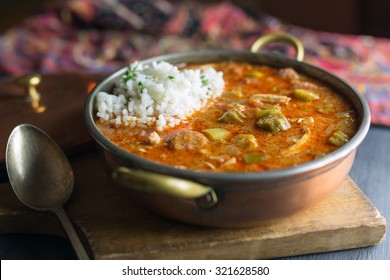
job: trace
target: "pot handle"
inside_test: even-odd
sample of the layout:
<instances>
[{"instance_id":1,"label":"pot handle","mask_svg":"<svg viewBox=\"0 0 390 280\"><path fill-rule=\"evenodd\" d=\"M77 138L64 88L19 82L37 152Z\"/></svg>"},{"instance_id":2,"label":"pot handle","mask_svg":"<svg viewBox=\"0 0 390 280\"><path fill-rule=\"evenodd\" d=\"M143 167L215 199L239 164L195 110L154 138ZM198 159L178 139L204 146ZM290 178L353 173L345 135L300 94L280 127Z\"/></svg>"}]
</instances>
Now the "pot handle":
<instances>
[{"instance_id":1,"label":"pot handle","mask_svg":"<svg viewBox=\"0 0 390 280\"><path fill-rule=\"evenodd\" d=\"M17 83L20 85L25 87L27 91L27 100L30 101L33 108L35 112L40 113L44 112L47 108L45 106L40 104L41 98L41 94L37 91L36 87L39 85L42 80L42 79L41 75L37 74L29 74L31 75L27 75L20 77L22 78L17 79Z\"/></svg>"},{"instance_id":2,"label":"pot handle","mask_svg":"<svg viewBox=\"0 0 390 280\"><path fill-rule=\"evenodd\" d=\"M281 33L275 33L273 34L269 34L259 37L252 45L250 50L253 52L257 52L267 44L271 42L284 42L292 44L296 51L296 60L299 61L303 61L304 57L304 47L301 41L296 37L289 34Z\"/></svg>"},{"instance_id":3,"label":"pot handle","mask_svg":"<svg viewBox=\"0 0 390 280\"><path fill-rule=\"evenodd\" d=\"M217 204L218 200L216 194L212 188L195 182L175 177L139 170L129 168L121 166L114 170L112 174L112 179L120 185L127 188L151 193L164 194L184 199L195 199L198 206L205 208L209 208Z\"/></svg>"}]
</instances>

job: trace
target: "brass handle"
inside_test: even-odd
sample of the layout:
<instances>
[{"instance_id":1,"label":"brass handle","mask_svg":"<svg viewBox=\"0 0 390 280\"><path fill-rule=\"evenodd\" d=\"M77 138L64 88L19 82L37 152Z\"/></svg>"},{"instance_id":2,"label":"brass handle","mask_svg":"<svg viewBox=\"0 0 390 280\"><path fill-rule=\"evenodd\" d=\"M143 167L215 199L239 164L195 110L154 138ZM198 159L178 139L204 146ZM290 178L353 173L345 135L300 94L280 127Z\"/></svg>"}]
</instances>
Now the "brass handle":
<instances>
[{"instance_id":1,"label":"brass handle","mask_svg":"<svg viewBox=\"0 0 390 280\"><path fill-rule=\"evenodd\" d=\"M39 74L30 74L32 75L27 75L22 77L17 80L17 83L27 88L27 99L32 102L31 103L33 108L37 113L41 113L45 111L46 107L40 104L41 94L37 91L36 86L41 82L42 78Z\"/></svg>"},{"instance_id":2,"label":"brass handle","mask_svg":"<svg viewBox=\"0 0 390 280\"><path fill-rule=\"evenodd\" d=\"M216 194L212 188L195 182L175 177L138 170L132 169L125 167L118 167L112 174L113 180L122 186L128 188L152 193L163 194L185 199L195 199L198 205L203 208L208 208L217 204L218 200Z\"/></svg>"},{"instance_id":3,"label":"brass handle","mask_svg":"<svg viewBox=\"0 0 390 280\"><path fill-rule=\"evenodd\" d=\"M253 52L257 52L267 44L271 42L284 42L292 44L296 51L296 60L299 61L303 61L304 57L304 47L301 41L296 37L288 34L281 33L278 33L274 34L270 34L262 36L255 41L252 46L250 50Z\"/></svg>"}]
</instances>

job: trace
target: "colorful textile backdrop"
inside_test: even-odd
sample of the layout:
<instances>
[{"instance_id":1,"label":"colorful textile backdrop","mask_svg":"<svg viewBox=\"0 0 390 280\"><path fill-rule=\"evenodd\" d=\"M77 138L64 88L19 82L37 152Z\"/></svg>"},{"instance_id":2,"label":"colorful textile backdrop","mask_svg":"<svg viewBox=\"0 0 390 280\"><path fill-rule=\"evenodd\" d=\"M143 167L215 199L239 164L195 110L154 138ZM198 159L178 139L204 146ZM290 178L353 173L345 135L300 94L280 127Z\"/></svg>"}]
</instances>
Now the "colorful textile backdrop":
<instances>
[{"instance_id":1,"label":"colorful textile backdrop","mask_svg":"<svg viewBox=\"0 0 390 280\"><path fill-rule=\"evenodd\" d=\"M306 49L305 61L322 68L346 80L365 96L370 106L373 124L390 125L390 39L357 36L320 32L292 25L266 14L244 10L228 2L221 2L217 4L201 4L189 1L172 3L166 0L150 1L122 0L118 1L96 0L67 0L39 15L29 18L6 31L0 38L0 75L20 75L33 72L46 73L69 71L110 73L133 61L161 54L181 51L217 48L248 50L253 42L261 35L269 33L286 32L294 35L301 39ZM267 51L279 52L285 55L291 50L286 47L277 46Z\"/></svg>"}]
</instances>

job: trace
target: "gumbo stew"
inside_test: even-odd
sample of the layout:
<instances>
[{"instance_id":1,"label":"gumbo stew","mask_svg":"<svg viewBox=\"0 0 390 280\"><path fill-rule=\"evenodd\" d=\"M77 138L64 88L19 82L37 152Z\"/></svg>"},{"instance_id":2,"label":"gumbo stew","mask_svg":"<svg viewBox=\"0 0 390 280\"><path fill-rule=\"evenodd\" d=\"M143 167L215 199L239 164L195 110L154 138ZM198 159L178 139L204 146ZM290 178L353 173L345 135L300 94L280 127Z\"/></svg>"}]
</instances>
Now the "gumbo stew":
<instances>
[{"instance_id":1,"label":"gumbo stew","mask_svg":"<svg viewBox=\"0 0 390 280\"><path fill-rule=\"evenodd\" d=\"M286 168L301 164L326 155L348 142L357 130L356 114L352 105L343 97L329 87L298 73L292 68L278 69L266 66L239 62L217 62L219 63L180 65L180 69L204 69L210 67L223 73L224 87L222 95L210 101L201 109L192 114L184 121L174 126L158 131L155 127L127 125L96 119L96 123L100 131L111 141L129 152L159 163L193 170L213 172L258 172ZM202 85L207 87L207 81L202 80Z\"/></svg>"}]
</instances>

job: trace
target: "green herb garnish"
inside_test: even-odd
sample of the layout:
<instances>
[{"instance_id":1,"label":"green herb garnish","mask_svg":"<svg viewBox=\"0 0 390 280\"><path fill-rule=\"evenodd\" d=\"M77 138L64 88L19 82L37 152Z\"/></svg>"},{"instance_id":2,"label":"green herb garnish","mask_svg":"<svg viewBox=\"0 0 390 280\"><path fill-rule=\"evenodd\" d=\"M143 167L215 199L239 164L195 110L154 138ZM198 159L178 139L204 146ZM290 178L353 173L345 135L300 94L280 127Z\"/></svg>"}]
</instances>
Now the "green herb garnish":
<instances>
[{"instance_id":1,"label":"green herb garnish","mask_svg":"<svg viewBox=\"0 0 390 280\"><path fill-rule=\"evenodd\" d=\"M202 87L207 86L208 82L208 80L204 77L206 76L202 75L200 76Z\"/></svg>"},{"instance_id":2,"label":"green herb garnish","mask_svg":"<svg viewBox=\"0 0 390 280\"><path fill-rule=\"evenodd\" d=\"M169 76L168 77L169 80L173 80L175 77L171 75Z\"/></svg>"},{"instance_id":3,"label":"green herb garnish","mask_svg":"<svg viewBox=\"0 0 390 280\"><path fill-rule=\"evenodd\" d=\"M138 85L140 92L141 94L145 88L142 82L139 82Z\"/></svg>"},{"instance_id":4,"label":"green herb garnish","mask_svg":"<svg viewBox=\"0 0 390 280\"><path fill-rule=\"evenodd\" d=\"M123 77L123 83L127 83L130 80L134 80L134 79L136 75L136 70L139 64L138 62L137 65L133 68L132 69L129 65L127 68L126 72L126 76Z\"/></svg>"}]
</instances>

